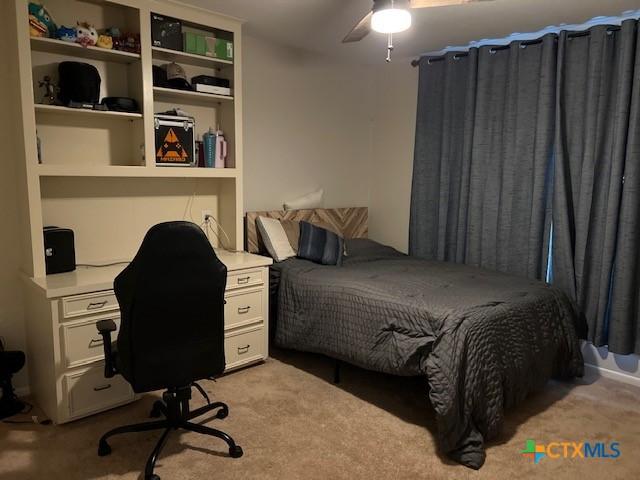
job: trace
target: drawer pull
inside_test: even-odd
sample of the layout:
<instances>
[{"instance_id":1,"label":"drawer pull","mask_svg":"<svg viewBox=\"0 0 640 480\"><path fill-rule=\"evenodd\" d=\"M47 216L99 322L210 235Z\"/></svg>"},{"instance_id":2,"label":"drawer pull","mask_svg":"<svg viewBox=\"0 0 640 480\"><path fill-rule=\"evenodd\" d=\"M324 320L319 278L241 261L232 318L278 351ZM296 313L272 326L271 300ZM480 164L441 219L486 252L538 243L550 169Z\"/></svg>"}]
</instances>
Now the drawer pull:
<instances>
[{"instance_id":1,"label":"drawer pull","mask_svg":"<svg viewBox=\"0 0 640 480\"><path fill-rule=\"evenodd\" d=\"M94 387L93 390L97 392L100 391L106 390L110 388L111 388L112 385L110 384L104 384L106 385L97 386L99 387Z\"/></svg>"},{"instance_id":2,"label":"drawer pull","mask_svg":"<svg viewBox=\"0 0 640 480\"><path fill-rule=\"evenodd\" d=\"M102 346L103 344L103 340L100 338L96 339L96 338L92 339L91 339L89 343L89 348L93 348L95 347Z\"/></svg>"},{"instance_id":3,"label":"drawer pull","mask_svg":"<svg viewBox=\"0 0 640 480\"><path fill-rule=\"evenodd\" d=\"M239 355L248 353L249 349L250 349L250 345L247 345L243 347L238 347L237 350Z\"/></svg>"},{"instance_id":4,"label":"drawer pull","mask_svg":"<svg viewBox=\"0 0 640 480\"><path fill-rule=\"evenodd\" d=\"M105 301L97 302L92 302L88 304L86 309L89 310L94 310L99 309L104 307L108 302L107 300L103 300Z\"/></svg>"},{"instance_id":5,"label":"drawer pull","mask_svg":"<svg viewBox=\"0 0 640 480\"><path fill-rule=\"evenodd\" d=\"M238 314L244 314L248 313L251 307L250 306L246 306L244 307L238 307Z\"/></svg>"},{"instance_id":6,"label":"drawer pull","mask_svg":"<svg viewBox=\"0 0 640 480\"><path fill-rule=\"evenodd\" d=\"M250 276L245 276L247 277L238 278L237 281L238 284L247 284L249 282L250 278Z\"/></svg>"}]
</instances>

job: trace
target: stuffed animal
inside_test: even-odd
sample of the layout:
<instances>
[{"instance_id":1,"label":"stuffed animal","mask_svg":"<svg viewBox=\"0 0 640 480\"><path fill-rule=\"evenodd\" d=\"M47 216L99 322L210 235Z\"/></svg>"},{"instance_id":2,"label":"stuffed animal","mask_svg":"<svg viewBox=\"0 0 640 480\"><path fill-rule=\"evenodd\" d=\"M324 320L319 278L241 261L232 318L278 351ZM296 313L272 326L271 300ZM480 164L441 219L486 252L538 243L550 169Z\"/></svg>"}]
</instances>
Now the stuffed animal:
<instances>
[{"instance_id":1,"label":"stuffed animal","mask_svg":"<svg viewBox=\"0 0 640 480\"><path fill-rule=\"evenodd\" d=\"M56 38L63 41L72 42L76 42L77 35L76 33L76 29L73 27L60 26L56 32Z\"/></svg>"},{"instance_id":2,"label":"stuffed animal","mask_svg":"<svg viewBox=\"0 0 640 480\"><path fill-rule=\"evenodd\" d=\"M98 37L97 31L93 26L86 22L79 23L78 21L76 29L76 43L80 44L84 47L93 46L97 43Z\"/></svg>"},{"instance_id":3,"label":"stuffed animal","mask_svg":"<svg viewBox=\"0 0 640 480\"><path fill-rule=\"evenodd\" d=\"M30 33L31 37L52 37L56 31L56 27L55 22L47 9L41 4L33 2L29 2L28 6L28 10Z\"/></svg>"},{"instance_id":4,"label":"stuffed animal","mask_svg":"<svg viewBox=\"0 0 640 480\"><path fill-rule=\"evenodd\" d=\"M107 49L112 49L113 47L113 40L111 36L107 35L100 34L97 41L96 45L99 47Z\"/></svg>"}]
</instances>

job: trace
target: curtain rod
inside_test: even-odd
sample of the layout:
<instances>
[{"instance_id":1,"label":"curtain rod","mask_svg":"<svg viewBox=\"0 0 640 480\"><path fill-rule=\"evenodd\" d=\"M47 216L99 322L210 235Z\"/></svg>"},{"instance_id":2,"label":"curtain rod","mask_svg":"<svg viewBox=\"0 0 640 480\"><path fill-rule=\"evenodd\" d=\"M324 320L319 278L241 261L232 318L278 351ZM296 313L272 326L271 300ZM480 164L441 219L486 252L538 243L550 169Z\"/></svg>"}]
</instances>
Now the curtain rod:
<instances>
[{"instance_id":1,"label":"curtain rod","mask_svg":"<svg viewBox=\"0 0 640 480\"><path fill-rule=\"evenodd\" d=\"M591 29L587 30L581 31L572 31L567 33L567 38L576 38L590 35ZM522 41L520 45L524 47L542 42L542 38ZM492 46L490 50L494 52L497 51L510 49L511 43L509 44ZM445 60L445 55L441 56L433 57L429 57L429 63ZM605 30L609 33L621 30L621 26L613 25L615 26L610 26ZM416 59L412 59L410 63L412 67L417 67L420 63L420 58ZM468 55L468 52L461 51L455 54L453 58L457 58ZM557 38L558 34L553 34ZM481 47L471 47L474 48L483 48Z\"/></svg>"}]
</instances>

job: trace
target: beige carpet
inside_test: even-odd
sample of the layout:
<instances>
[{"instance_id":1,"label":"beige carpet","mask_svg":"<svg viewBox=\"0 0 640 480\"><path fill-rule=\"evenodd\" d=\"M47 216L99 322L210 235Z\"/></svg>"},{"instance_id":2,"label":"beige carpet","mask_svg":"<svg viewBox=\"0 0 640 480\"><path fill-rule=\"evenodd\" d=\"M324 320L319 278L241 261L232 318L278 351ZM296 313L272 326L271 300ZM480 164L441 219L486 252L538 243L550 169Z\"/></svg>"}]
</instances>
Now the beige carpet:
<instances>
[{"instance_id":1,"label":"beige carpet","mask_svg":"<svg viewBox=\"0 0 640 480\"><path fill-rule=\"evenodd\" d=\"M522 407L508 413L503 435L488 447L486 464L478 473L450 462L436 452L434 414L428 406L423 380L389 377L345 366L341 385L331 384L332 364L327 358L308 354L279 352L264 364L237 372L213 382L203 382L206 390L230 406L230 416L224 420L209 420L208 424L226 430L244 448L245 456L240 459L228 458L222 441L190 433L174 434L170 439L155 471L164 479L420 479L469 478L476 479L565 478L610 480L639 478L640 473L640 389L604 379L591 384L582 381L574 384L551 383L545 391L530 398ZM112 438L112 455L100 459L96 454L97 439L104 431L122 424L144 421L155 396L146 395L136 403L63 426L0 424L0 478L16 480L33 479L69 479L138 478L159 432L129 434ZM619 459L543 459L538 466L519 454L528 438L544 443L555 441L619 441L622 454ZM194 393L197 405L204 402Z\"/></svg>"}]
</instances>

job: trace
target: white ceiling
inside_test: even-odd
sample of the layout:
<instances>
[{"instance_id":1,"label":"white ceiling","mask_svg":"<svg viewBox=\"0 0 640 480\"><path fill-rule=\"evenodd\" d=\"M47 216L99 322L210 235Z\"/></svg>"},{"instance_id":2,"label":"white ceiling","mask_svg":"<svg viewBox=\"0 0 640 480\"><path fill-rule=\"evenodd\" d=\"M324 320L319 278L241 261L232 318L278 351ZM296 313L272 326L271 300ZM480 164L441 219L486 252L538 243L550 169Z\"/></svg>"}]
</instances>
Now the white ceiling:
<instances>
[{"instance_id":1,"label":"white ceiling","mask_svg":"<svg viewBox=\"0 0 640 480\"><path fill-rule=\"evenodd\" d=\"M472 40L502 37L514 32L536 31L546 26L564 23L581 23L598 15L616 15L626 10L640 9L640 0L496 0L466 5L413 10L413 26L409 31L396 35L394 58L415 57L421 53L440 49L448 45L463 45ZM364 64L384 62L386 42L385 35L373 33L360 42L353 44L342 44L341 40L357 21L369 11L372 5L372 0L181 0L184 2L243 19L247 33L285 45Z\"/></svg>"}]
</instances>

